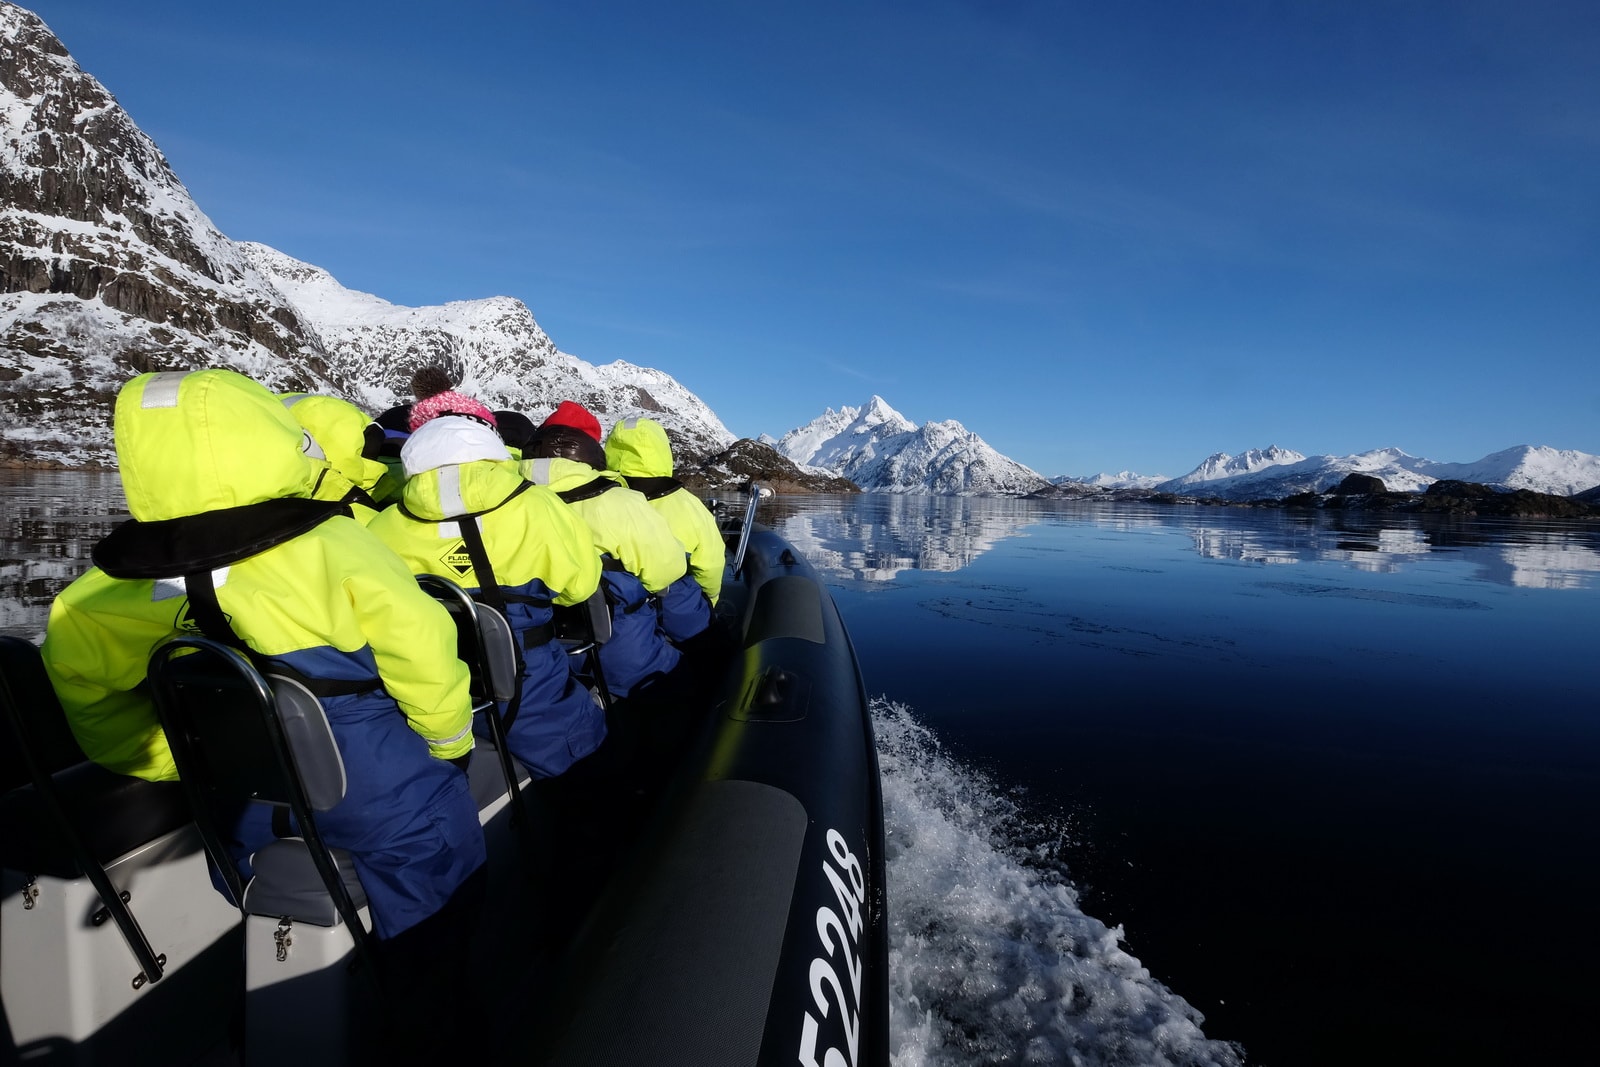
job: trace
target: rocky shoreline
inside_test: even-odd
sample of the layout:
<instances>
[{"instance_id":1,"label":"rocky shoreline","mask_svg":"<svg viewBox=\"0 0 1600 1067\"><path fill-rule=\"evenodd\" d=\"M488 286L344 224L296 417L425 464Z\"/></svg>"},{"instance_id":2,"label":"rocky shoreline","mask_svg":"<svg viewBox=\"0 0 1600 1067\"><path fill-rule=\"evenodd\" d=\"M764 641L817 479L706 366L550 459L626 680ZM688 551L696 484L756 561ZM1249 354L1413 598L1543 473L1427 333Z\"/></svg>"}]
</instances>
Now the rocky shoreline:
<instances>
[{"instance_id":1,"label":"rocky shoreline","mask_svg":"<svg viewBox=\"0 0 1600 1067\"><path fill-rule=\"evenodd\" d=\"M1322 492L1306 492L1279 499L1232 500L1135 489L1105 489L1077 483L1058 484L1028 495L1032 499L1063 499L1150 503L1180 506L1213 506L1442 514L1523 518L1600 518L1600 485L1575 496L1562 496L1523 489L1509 489L1458 480L1438 480L1421 492L1393 492L1376 476L1352 473L1332 489Z\"/></svg>"}]
</instances>

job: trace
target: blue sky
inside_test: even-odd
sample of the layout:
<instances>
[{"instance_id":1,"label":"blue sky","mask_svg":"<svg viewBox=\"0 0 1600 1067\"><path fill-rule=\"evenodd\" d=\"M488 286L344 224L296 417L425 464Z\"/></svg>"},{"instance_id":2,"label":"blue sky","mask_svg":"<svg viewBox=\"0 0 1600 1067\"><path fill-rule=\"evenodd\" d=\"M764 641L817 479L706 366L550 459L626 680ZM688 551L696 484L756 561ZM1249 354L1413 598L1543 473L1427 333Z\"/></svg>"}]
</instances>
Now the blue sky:
<instances>
[{"instance_id":1,"label":"blue sky","mask_svg":"<svg viewBox=\"0 0 1600 1067\"><path fill-rule=\"evenodd\" d=\"M1056 2L546 3L488 0L228 4L207 0L36 0L30 5L158 143L199 204L229 237L263 242L328 270L345 285L409 306L504 294L522 299L561 349L596 364L620 358L668 371L707 401L736 434L778 433L876 393L916 422L953 418L1046 476L1120 470L1181 475L1210 453L1272 445L1335 455L1391 446L1435 460L1466 462L1519 443L1600 452L1600 4L1529 1Z\"/></svg>"}]
</instances>

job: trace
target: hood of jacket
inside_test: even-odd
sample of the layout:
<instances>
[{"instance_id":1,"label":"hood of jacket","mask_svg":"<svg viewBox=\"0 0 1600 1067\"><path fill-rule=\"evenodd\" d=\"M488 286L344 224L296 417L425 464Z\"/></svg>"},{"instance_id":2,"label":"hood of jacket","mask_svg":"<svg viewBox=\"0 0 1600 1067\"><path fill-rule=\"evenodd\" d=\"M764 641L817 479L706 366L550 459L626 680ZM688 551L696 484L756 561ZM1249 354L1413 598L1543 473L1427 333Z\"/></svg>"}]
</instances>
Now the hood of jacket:
<instances>
[{"instance_id":1,"label":"hood of jacket","mask_svg":"<svg viewBox=\"0 0 1600 1067\"><path fill-rule=\"evenodd\" d=\"M408 477L402 492L400 507L414 519L438 522L465 514L479 514L498 507L524 484L524 478L494 430L471 419L443 415L429 421L407 440L401 455Z\"/></svg>"},{"instance_id":2,"label":"hood of jacket","mask_svg":"<svg viewBox=\"0 0 1600 1067\"><path fill-rule=\"evenodd\" d=\"M607 468L628 477L670 477L673 473L673 459L670 442L664 429L656 420L641 417L622 420L614 427L605 444Z\"/></svg>"},{"instance_id":3,"label":"hood of jacket","mask_svg":"<svg viewBox=\"0 0 1600 1067\"><path fill-rule=\"evenodd\" d=\"M304 432L272 392L250 379L231 370L211 369L203 371L147 373L132 379L118 394L114 418L114 435L120 473L131 516L141 522L162 521L284 498L308 496L315 468L302 449Z\"/></svg>"},{"instance_id":4,"label":"hood of jacket","mask_svg":"<svg viewBox=\"0 0 1600 1067\"><path fill-rule=\"evenodd\" d=\"M507 462L511 457L502 440L493 428L472 418L449 415L442 415L429 420L407 439L400 452L404 473L409 478L441 467L483 460Z\"/></svg>"},{"instance_id":5,"label":"hood of jacket","mask_svg":"<svg viewBox=\"0 0 1600 1067\"><path fill-rule=\"evenodd\" d=\"M309 456L315 460L323 460L352 484L369 491L388 469L384 465L363 455L366 442L366 428L372 421L363 411L348 401L334 396L298 393L282 395L281 401L308 436L303 443Z\"/></svg>"}]
</instances>

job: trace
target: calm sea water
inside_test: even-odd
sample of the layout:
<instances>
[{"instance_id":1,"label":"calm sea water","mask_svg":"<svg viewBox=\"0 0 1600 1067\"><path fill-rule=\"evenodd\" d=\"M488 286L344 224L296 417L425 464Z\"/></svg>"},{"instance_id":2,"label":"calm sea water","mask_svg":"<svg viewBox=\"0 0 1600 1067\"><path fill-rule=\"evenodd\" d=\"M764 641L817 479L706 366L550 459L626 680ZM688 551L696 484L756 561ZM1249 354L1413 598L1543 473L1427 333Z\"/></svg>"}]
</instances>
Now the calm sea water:
<instances>
[{"instance_id":1,"label":"calm sea water","mask_svg":"<svg viewBox=\"0 0 1600 1067\"><path fill-rule=\"evenodd\" d=\"M1600 1063L1592 1020L1600 945L1600 696L1593 667L1600 626L1600 525L1441 520L1216 508L1161 508L874 496L859 500L781 499L768 518L827 573L858 649L868 690L902 706L937 746L920 755L928 783L893 782L892 824L910 843L890 868L898 953L935 941L897 980L897 1008L931 1011L931 1040L905 1062L1066 1062L1102 1033L1107 1000L1115 1026L1161 1026L1183 1016L1140 983L1080 981L1086 958L1117 976L1115 955L1097 956L1082 916L1114 926L1153 979L1203 1014L1206 1037L1242 1043L1248 1062L1273 1065ZM962 904L926 866L923 803L959 809L959 782L974 769L985 779L967 850L993 844L998 858L972 870L979 900ZM1216 1047L1178 1044L1085 1062L1223 1062ZM1091 1001L1083 1012L1057 1011L1064 994ZM1055 878L1076 889L1075 899L1045 893Z\"/></svg>"},{"instance_id":2,"label":"calm sea water","mask_svg":"<svg viewBox=\"0 0 1600 1067\"><path fill-rule=\"evenodd\" d=\"M1600 987L1594 907L1600 891L1600 709L1591 664L1600 621L1600 526L1299 515L1268 511L877 497L779 497L763 512L826 576L852 633L876 710L889 826L893 1029L897 1067L973 1064L1512 1064L1596 1062L1590 1018ZM88 547L121 504L113 477L0 473L0 630L38 638L51 595L86 565Z\"/></svg>"}]
</instances>

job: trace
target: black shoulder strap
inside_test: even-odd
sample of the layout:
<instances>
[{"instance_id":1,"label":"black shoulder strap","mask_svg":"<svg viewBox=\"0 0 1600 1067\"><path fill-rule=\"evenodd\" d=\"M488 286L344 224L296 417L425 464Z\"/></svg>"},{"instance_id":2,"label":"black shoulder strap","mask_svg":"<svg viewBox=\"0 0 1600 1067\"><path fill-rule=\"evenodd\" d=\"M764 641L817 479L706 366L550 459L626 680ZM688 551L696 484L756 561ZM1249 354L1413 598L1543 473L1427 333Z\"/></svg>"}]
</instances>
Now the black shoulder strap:
<instances>
[{"instance_id":1,"label":"black shoulder strap","mask_svg":"<svg viewBox=\"0 0 1600 1067\"><path fill-rule=\"evenodd\" d=\"M654 476L652 477L631 477L627 479L629 487L639 492L649 500L659 499L679 490L685 488L681 482L670 476Z\"/></svg>"},{"instance_id":2,"label":"black shoulder strap","mask_svg":"<svg viewBox=\"0 0 1600 1067\"><path fill-rule=\"evenodd\" d=\"M381 506L371 496L365 489L358 485L352 484L351 488L341 497L340 503L347 504L358 504L376 510L381 510Z\"/></svg>"},{"instance_id":3,"label":"black shoulder strap","mask_svg":"<svg viewBox=\"0 0 1600 1067\"><path fill-rule=\"evenodd\" d=\"M268 673L268 658L255 651L240 638L221 608L216 593L212 570L203 570L184 576L188 599L190 616L206 637L239 650L263 674ZM381 678L357 679L329 679L310 677L282 662L271 662L271 673L291 676L319 698L367 693L383 688Z\"/></svg>"},{"instance_id":4,"label":"black shoulder strap","mask_svg":"<svg viewBox=\"0 0 1600 1067\"><path fill-rule=\"evenodd\" d=\"M598 476L592 480L583 484L570 489L561 491L557 494L562 500L569 504L596 497L612 489L621 487L618 483L604 476Z\"/></svg>"},{"instance_id":5,"label":"black shoulder strap","mask_svg":"<svg viewBox=\"0 0 1600 1067\"><path fill-rule=\"evenodd\" d=\"M206 569L193 572L184 576L190 616L206 637L239 650L255 663L255 653L234 631L217 598L212 570Z\"/></svg>"},{"instance_id":6,"label":"black shoulder strap","mask_svg":"<svg viewBox=\"0 0 1600 1067\"><path fill-rule=\"evenodd\" d=\"M475 516L468 514L451 519L457 524L480 585L480 599L505 615L505 602L483 542Z\"/></svg>"},{"instance_id":7,"label":"black shoulder strap","mask_svg":"<svg viewBox=\"0 0 1600 1067\"><path fill-rule=\"evenodd\" d=\"M479 598L487 605L509 619L505 598L492 568L475 515L469 514L455 518L479 584ZM522 687L522 671L519 666L513 685L513 690L501 717L502 731L509 731L519 712ZM531 483L525 482L515 491L519 493ZM510 500L515 493L505 499Z\"/></svg>"}]
</instances>

